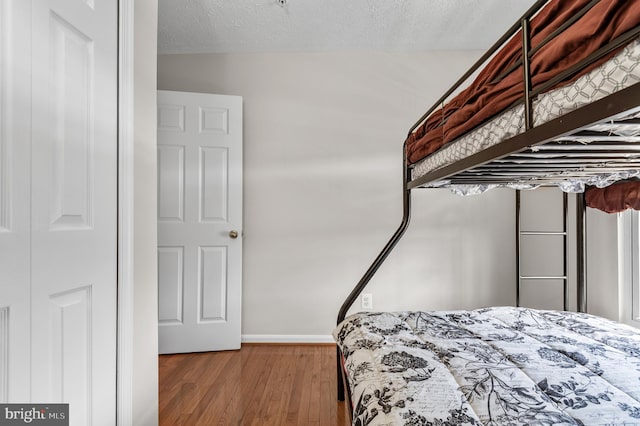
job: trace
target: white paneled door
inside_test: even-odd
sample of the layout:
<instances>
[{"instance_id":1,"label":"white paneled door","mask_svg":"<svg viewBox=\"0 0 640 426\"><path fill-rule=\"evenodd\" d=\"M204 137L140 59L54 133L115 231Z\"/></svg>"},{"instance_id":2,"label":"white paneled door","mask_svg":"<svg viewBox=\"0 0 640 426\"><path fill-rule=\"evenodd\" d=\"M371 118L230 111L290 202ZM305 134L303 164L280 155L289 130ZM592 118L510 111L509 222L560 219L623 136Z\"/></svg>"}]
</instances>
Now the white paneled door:
<instances>
[{"instance_id":1,"label":"white paneled door","mask_svg":"<svg viewBox=\"0 0 640 426\"><path fill-rule=\"evenodd\" d=\"M242 223L242 97L167 91L158 91L158 249L159 303L159 353L177 353L239 349L241 329Z\"/></svg>"},{"instance_id":2,"label":"white paneled door","mask_svg":"<svg viewBox=\"0 0 640 426\"><path fill-rule=\"evenodd\" d=\"M1 0L0 5L0 277L0 402L29 403L69 403L70 425L113 425L116 417L117 159L117 2L89 0Z\"/></svg>"}]
</instances>

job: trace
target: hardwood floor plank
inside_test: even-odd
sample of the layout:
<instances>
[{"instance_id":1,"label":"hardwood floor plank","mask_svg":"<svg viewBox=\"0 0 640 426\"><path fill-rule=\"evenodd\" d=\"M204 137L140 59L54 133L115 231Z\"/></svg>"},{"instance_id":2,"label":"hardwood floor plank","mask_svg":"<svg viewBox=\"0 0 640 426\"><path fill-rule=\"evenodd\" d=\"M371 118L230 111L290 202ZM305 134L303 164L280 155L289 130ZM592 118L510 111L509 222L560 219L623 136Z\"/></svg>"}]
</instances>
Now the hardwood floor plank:
<instances>
[{"instance_id":1,"label":"hardwood floor plank","mask_svg":"<svg viewBox=\"0 0 640 426\"><path fill-rule=\"evenodd\" d=\"M308 424L311 426L320 426L320 398L321 400L320 386L321 364L320 362L321 354L314 351L312 365L312 375L310 387L309 416Z\"/></svg>"},{"instance_id":2,"label":"hardwood floor plank","mask_svg":"<svg viewBox=\"0 0 640 426\"><path fill-rule=\"evenodd\" d=\"M203 401L207 402L206 398L208 397L211 388L216 389L216 384L222 382L227 383L226 377L234 371L234 365L237 359L232 352L225 352L213 366L209 364L207 354L198 354L198 360L201 364L201 368L194 371L194 374L185 376L185 380L195 385L190 401L185 401L184 406L184 413L194 413L198 407L204 405Z\"/></svg>"},{"instance_id":3,"label":"hardwood floor plank","mask_svg":"<svg viewBox=\"0 0 640 426\"><path fill-rule=\"evenodd\" d=\"M263 414L259 417L268 423L275 424L282 424L283 420L281 415L284 410L284 406L289 402L290 392L287 386L287 378L290 366L291 358L290 350L284 351L280 347L274 361L269 380L273 385L269 391L269 397Z\"/></svg>"},{"instance_id":4,"label":"hardwood floor plank","mask_svg":"<svg viewBox=\"0 0 640 426\"><path fill-rule=\"evenodd\" d=\"M270 352L266 352L257 347L253 348L251 356L247 360L247 364L246 374L251 375L255 375L257 379L253 388L243 390L248 394L248 405L242 418L242 424L251 425L259 425L260 413L263 404L265 404L265 395L269 388L268 378L270 374L272 360L275 355L274 351Z\"/></svg>"},{"instance_id":5,"label":"hardwood floor plank","mask_svg":"<svg viewBox=\"0 0 640 426\"><path fill-rule=\"evenodd\" d=\"M320 398L320 412L319 422L321 425L325 425L336 424L331 420L336 418L336 412L337 404L325 398ZM330 371L334 371L334 377L335 375L335 349L333 348L323 347L321 357L321 372ZM331 379L325 374L320 375L320 391L321 395L328 394L335 394L336 391L332 388L336 386L336 378Z\"/></svg>"},{"instance_id":6,"label":"hardwood floor plank","mask_svg":"<svg viewBox=\"0 0 640 426\"><path fill-rule=\"evenodd\" d=\"M160 425L243 425L275 426L286 425L332 425L341 426L350 424L346 403L337 403L335 368L335 345L318 345L246 344L238 351L230 351L192 354L161 355L159 359L160 388Z\"/></svg>"},{"instance_id":7,"label":"hardwood floor plank","mask_svg":"<svg viewBox=\"0 0 640 426\"><path fill-rule=\"evenodd\" d=\"M202 389L203 393L201 398L190 416L185 419L185 425L201 424L212 425L218 424L219 421L233 395L237 394L240 387L240 379L242 371L241 363L241 359L237 356L230 359L223 370L217 376L216 380L208 384Z\"/></svg>"},{"instance_id":8,"label":"hardwood floor plank","mask_svg":"<svg viewBox=\"0 0 640 426\"><path fill-rule=\"evenodd\" d=\"M285 424L292 426L298 424L298 416L302 406L302 395L304 383L304 379L308 356L305 351L300 350L296 355L293 361L295 368L293 374L293 380L291 390L291 397L287 409L285 421Z\"/></svg>"}]
</instances>

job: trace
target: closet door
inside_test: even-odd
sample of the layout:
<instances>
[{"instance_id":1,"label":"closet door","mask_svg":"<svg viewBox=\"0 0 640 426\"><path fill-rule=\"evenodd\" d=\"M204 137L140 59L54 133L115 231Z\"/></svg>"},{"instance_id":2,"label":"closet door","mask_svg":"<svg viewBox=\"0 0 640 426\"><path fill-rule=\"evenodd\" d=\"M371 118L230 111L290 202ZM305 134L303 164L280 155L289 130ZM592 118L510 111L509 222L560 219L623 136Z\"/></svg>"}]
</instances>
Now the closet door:
<instances>
[{"instance_id":1,"label":"closet door","mask_svg":"<svg viewBox=\"0 0 640 426\"><path fill-rule=\"evenodd\" d=\"M115 415L116 304L117 168L116 96L117 54L117 2L100 0L39 0L33 2L32 104L32 397L34 401L69 402L71 424L109 424Z\"/></svg>"},{"instance_id":2,"label":"closet door","mask_svg":"<svg viewBox=\"0 0 640 426\"><path fill-rule=\"evenodd\" d=\"M15 25L30 20L30 2L19 0L4 1L0 2L0 403L29 401L30 375L29 361L30 343L30 217L30 156L30 56L23 54L30 50L30 38L29 25Z\"/></svg>"},{"instance_id":3,"label":"closet door","mask_svg":"<svg viewBox=\"0 0 640 426\"><path fill-rule=\"evenodd\" d=\"M0 378L4 380L4 399L11 402L69 403L70 425L115 424L116 355L117 121L117 2L100 0L3 0L3 24L12 37L1 39L9 57L3 57L3 65L10 68L12 81L2 88L2 104L11 106L2 117L9 136L2 139L2 188L8 188L1 210L9 210L7 225L0 224L6 235L0 236L2 255L15 256L15 263L0 272ZM25 31L21 38L11 31ZM3 387L0 379L0 397Z\"/></svg>"}]
</instances>

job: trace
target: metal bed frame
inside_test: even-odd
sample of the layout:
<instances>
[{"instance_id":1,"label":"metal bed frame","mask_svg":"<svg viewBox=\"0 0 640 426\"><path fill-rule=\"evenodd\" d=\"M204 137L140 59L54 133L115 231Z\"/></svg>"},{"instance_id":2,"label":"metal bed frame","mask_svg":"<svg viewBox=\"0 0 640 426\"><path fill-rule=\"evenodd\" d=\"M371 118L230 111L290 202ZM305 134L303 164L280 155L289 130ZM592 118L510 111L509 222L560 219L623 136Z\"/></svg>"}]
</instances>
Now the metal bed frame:
<instances>
[{"instance_id":1,"label":"metal bed frame","mask_svg":"<svg viewBox=\"0 0 640 426\"><path fill-rule=\"evenodd\" d=\"M640 168L640 142L618 142L610 134L584 130L589 126L600 123L620 123L622 118L626 125L640 125L640 119L623 119L631 114L640 113L640 82L536 127L533 127L532 100L538 95L579 70L598 60L611 51L630 42L640 36L640 26L624 34L570 69L550 81L542 87L532 90L529 61L534 53L592 8L600 0L593 0L575 16L547 38L538 46L530 47L529 21L549 0L539 0L433 105L409 130L409 135L459 87L466 81L508 40L522 29L522 58L513 68L523 64L523 97L516 103L525 105L525 131L484 150L454 163L428 173L416 179L411 178L411 167L408 162L406 152L406 141L403 147L404 154L402 187L403 213L400 225L341 306L337 319L338 324L345 319L347 312L407 230L411 213L411 190L445 179L453 184L506 184L518 179L534 179L539 184L552 184L568 179ZM584 198L580 195L577 199L577 305L579 311L586 311L584 232L586 222ZM337 352L338 400L345 401L345 390L350 391L342 370L342 355L338 347ZM553 141L558 137L573 136L600 136L602 141L590 142ZM557 154L557 158L549 159L546 154Z\"/></svg>"}]
</instances>

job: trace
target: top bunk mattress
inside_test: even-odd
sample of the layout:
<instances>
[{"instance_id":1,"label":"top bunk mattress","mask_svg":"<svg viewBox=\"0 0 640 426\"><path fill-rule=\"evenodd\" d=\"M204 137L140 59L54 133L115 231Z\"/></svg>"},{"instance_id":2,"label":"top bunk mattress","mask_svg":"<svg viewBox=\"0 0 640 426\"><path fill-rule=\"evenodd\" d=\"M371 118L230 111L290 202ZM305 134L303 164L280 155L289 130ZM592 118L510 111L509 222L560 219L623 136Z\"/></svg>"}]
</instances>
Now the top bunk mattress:
<instances>
[{"instance_id":1,"label":"top bunk mattress","mask_svg":"<svg viewBox=\"0 0 640 426\"><path fill-rule=\"evenodd\" d=\"M533 126L538 126L604 97L640 82L640 39L635 39L608 61L569 84L541 94L533 100ZM411 177L414 179L479 152L525 131L525 114L524 105L517 105L494 117L487 122L450 143L414 164ZM624 127L617 133L629 142L640 142L640 129L634 127L630 132L628 127ZM611 128L611 134L616 133L616 128ZM570 139L580 141L580 137L574 137ZM585 138L584 143L591 142Z\"/></svg>"},{"instance_id":2,"label":"top bunk mattress","mask_svg":"<svg viewBox=\"0 0 640 426\"><path fill-rule=\"evenodd\" d=\"M586 0L567 1L551 0L530 21L531 52L529 56L531 89L533 95L532 126L537 126L640 81L640 68L638 64L638 30L640 23L640 0L602 0L594 2ZM480 151L525 131L524 84L522 60L522 35L518 33L507 41L479 73L472 84L428 116L409 135L406 142L407 162L412 165L414 179ZM576 65L594 56L595 59L576 70ZM565 22L571 18L577 19L566 28Z\"/></svg>"}]
</instances>

